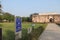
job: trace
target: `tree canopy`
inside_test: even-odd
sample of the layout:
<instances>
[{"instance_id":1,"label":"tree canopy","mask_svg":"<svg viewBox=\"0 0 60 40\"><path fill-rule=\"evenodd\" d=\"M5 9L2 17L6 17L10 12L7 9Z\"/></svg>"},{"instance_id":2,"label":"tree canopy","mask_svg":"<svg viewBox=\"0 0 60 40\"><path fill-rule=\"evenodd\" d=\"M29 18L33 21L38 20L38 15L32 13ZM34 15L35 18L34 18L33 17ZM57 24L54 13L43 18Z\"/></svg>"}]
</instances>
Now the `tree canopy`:
<instances>
[{"instance_id":1,"label":"tree canopy","mask_svg":"<svg viewBox=\"0 0 60 40\"><path fill-rule=\"evenodd\" d=\"M14 15L11 14L7 12L3 12L5 13L0 13L0 22L4 22L2 21L5 20L9 22L14 21Z\"/></svg>"}]
</instances>

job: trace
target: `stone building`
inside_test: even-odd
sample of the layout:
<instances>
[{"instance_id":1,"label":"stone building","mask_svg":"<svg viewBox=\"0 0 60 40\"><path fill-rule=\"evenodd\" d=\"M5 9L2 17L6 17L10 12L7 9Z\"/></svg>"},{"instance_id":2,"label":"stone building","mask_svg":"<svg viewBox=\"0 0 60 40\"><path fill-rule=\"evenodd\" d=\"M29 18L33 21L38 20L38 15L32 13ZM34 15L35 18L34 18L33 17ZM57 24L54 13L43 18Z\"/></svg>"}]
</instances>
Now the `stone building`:
<instances>
[{"instance_id":1,"label":"stone building","mask_svg":"<svg viewBox=\"0 0 60 40\"><path fill-rule=\"evenodd\" d=\"M47 23L51 22L56 23L60 23L60 14L59 13L49 12L50 13L45 13L33 14L32 17L32 22L36 22Z\"/></svg>"}]
</instances>

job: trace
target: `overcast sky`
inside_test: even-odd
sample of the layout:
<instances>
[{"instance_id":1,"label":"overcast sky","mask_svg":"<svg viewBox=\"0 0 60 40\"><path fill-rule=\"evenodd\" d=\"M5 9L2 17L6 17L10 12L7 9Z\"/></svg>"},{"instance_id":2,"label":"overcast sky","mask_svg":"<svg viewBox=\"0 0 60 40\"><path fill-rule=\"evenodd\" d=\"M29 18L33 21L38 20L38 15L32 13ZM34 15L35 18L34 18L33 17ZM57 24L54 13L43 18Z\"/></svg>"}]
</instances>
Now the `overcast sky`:
<instances>
[{"instance_id":1,"label":"overcast sky","mask_svg":"<svg viewBox=\"0 0 60 40\"><path fill-rule=\"evenodd\" d=\"M2 5L3 7L3 11L8 12L14 15L21 16L28 16L33 13L38 12L36 13L45 12L55 12L60 13L60 0L1 0Z\"/></svg>"}]
</instances>

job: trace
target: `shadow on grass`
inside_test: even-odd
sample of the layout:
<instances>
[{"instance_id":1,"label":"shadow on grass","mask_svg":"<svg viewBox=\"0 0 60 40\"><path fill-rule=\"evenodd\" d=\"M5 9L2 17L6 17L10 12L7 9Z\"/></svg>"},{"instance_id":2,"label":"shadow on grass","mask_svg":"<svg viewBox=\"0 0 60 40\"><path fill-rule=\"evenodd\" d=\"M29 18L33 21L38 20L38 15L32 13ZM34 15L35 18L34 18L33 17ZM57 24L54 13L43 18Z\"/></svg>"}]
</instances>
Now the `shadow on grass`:
<instances>
[{"instance_id":1,"label":"shadow on grass","mask_svg":"<svg viewBox=\"0 0 60 40\"><path fill-rule=\"evenodd\" d=\"M2 27L2 24L0 24L0 27Z\"/></svg>"},{"instance_id":2,"label":"shadow on grass","mask_svg":"<svg viewBox=\"0 0 60 40\"><path fill-rule=\"evenodd\" d=\"M3 35L3 40L15 40L15 33L13 31L9 30L7 30L6 33L6 35Z\"/></svg>"}]
</instances>

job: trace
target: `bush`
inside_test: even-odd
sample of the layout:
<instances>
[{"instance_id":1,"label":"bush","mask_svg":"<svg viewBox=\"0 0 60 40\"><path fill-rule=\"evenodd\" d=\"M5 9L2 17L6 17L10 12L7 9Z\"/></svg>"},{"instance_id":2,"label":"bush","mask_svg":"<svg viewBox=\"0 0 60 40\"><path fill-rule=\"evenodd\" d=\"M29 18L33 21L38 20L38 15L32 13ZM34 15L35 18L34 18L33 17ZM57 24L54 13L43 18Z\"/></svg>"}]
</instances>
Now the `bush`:
<instances>
[{"instance_id":1,"label":"bush","mask_svg":"<svg viewBox=\"0 0 60 40\"><path fill-rule=\"evenodd\" d=\"M30 39L33 40L38 40L39 35L40 36L44 29L42 26L39 27L33 30L32 31L30 34Z\"/></svg>"},{"instance_id":2,"label":"bush","mask_svg":"<svg viewBox=\"0 0 60 40\"><path fill-rule=\"evenodd\" d=\"M15 40L15 33L13 31L9 30L7 30L6 33L6 35L3 35L3 40Z\"/></svg>"},{"instance_id":3,"label":"bush","mask_svg":"<svg viewBox=\"0 0 60 40\"><path fill-rule=\"evenodd\" d=\"M20 40L38 40L38 38L44 30L45 28L42 27L44 26L41 26L37 28L32 30L33 31L29 34L27 34L27 29L23 29L22 32L23 36L22 34L22 39Z\"/></svg>"},{"instance_id":4,"label":"bush","mask_svg":"<svg viewBox=\"0 0 60 40\"><path fill-rule=\"evenodd\" d=\"M24 29L23 27L22 31L22 35L23 33L22 38L21 40L28 40L28 38L27 29Z\"/></svg>"}]
</instances>

